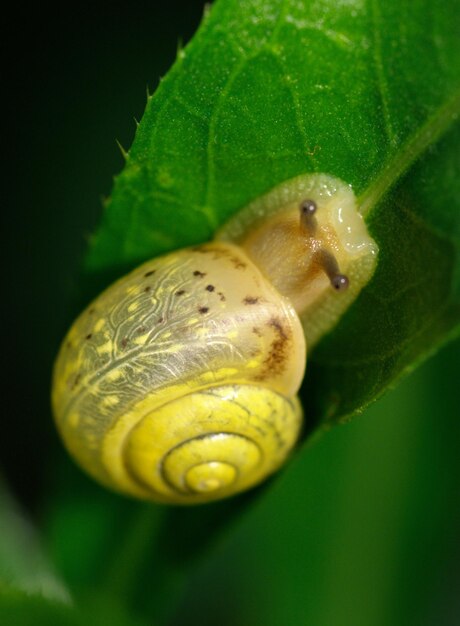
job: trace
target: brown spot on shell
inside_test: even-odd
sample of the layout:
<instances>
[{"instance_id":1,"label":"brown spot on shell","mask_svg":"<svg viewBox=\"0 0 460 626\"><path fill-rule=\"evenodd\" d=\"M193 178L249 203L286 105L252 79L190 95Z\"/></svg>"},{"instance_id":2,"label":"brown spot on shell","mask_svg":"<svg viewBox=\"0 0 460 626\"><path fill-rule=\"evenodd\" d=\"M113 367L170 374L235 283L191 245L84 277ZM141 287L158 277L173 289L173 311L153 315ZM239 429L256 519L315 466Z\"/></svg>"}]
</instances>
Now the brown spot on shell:
<instances>
[{"instance_id":1,"label":"brown spot on shell","mask_svg":"<svg viewBox=\"0 0 460 626\"><path fill-rule=\"evenodd\" d=\"M201 307L199 307L198 312L201 314L205 314L209 311L209 307L203 306Z\"/></svg>"},{"instance_id":2,"label":"brown spot on shell","mask_svg":"<svg viewBox=\"0 0 460 626\"><path fill-rule=\"evenodd\" d=\"M213 292L215 289L216 288L212 285L211 284L207 285L205 289L209 292Z\"/></svg>"},{"instance_id":3,"label":"brown spot on shell","mask_svg":"<svg viewBox=\"0 0 460 626\"><path fill-rule=\"evenodd\" d=\"M278 318L271 318L269 322L268 321L268 325L275 329L280 336L285 340L288 338L284 328L282 324Z\"/></svg>"},{"instance_id":4,"label":"brown spot on shell","mask_svg":"<svg viewBox=\"0 0 460 626\"><path fill-rule=\"evenodd\" d=\"M247 266L247 264L237 257L233 256L229 258L236 270L237 269L245 269Z\"/></svg>"},{"instance_id":5,"label":"brown spot on shell","mask_svg":"<svg viewBox=\"0 0 460 626\"><path fill-rule=\"evenodd\" d=\"M198 253L203 254L217 253L222 254L222 248L218 245L219 244L215 245L205 244L207 245L193 247L191 250Z\"/></svg>"},{"instance_id":6,"label":"brown spot on shell","mask_svg":"<svg viewBox=\"0 0 460 626\"><path fill-rule=\"evenodd\" d=\"M147 330L145 326L141 326L136 329L136 332L140 334L146 331Z\"/></svg>"},{"instance_id":7,"label":"brown spot on shell","mask_svg":"<svg viewBox=\"0 0 460 626\"><path fill-rule=\"evenodd\" d=\"M222 246L216 243L215 245L208 244L205 246L200 247L200 246L192 248L192 251L197 252L203 254L209 254L213 255L214 259L220 259L226 256L236 269L244 269L248 266L244 261L237 257L233 252L229 250L224 246Z\"/></svg>"},{"instance_id":8,"label":"brown spot on shell","mask_svg":"<svg viewBox=\"0 0 460 626\"><path fill-rule=\"evenodd\" d=\"M262 331L257 327L253 327L252 332L259 337L263 336L262 335Z\"/></svg>"},{"instance_id":9,"label":"brown spot on shell","mask_svg":"<svg viewBox=\"0 0 460 626\"><path fill-rule=\"evenodd\" d=\"M75 378L73 383L71 387L71 390L73 390L78 386L81 379L81 375L82 374L78 373Z\"/></svg>"},{"instance_id":10,"label":"brown spot on shell","mask_svg":"<svg viewBox=\"0 0 460 626\"><path fill-rule=\"evenodd\" d=\"M195 270L193 273L194 276L202 278L207 274L198 270Z\"/></svg>"},{"instance_id":11,"label":"brown spot on shell","mask_svg":"<svg viewBox=\"0 0 460 626\"><path fill-rule=\"evenodd\" d=\"M126 348L128 341L128 340L126 337L121 340L121 346L122 348Z\"/></svg>"},{"instance_id":12,"label":"brown spot on shell","mask_svg":"<svg viewBox=\"0 0 460 626\"><path fill-rule=\"evenodd\" d=\"M86 336L86 340L90 340L92 337L92 333L90 333Z\"/></svg>"},{"instance_id":13,"label":"brown spot on shell","mask_svg":"<svg viewBox=\"0 0 460 626\"><path fill-rule=\"evenodd\" d=\"M223 292L218 292L218 294L221 302L222 301L226 301L225 294L224 296Z\"/></svg>"},{"instance_id":14,"label":"brown spot on shell","mask_svg":"<svg viewBox=\"0 0 460 626\"><path fill-rule=\"evenodd\" d=\"M253 305L258 303L259 301L259 297L247 296L243 299L243 303L246 305Z\"/></svg>"},{"instance_id":15,"label":"brown spot on shell","mask_svg":"<svg viewBox=\"0 0 460 626\"><path fill-rule=\"evenodd\" d=\"M286 367L286 363L289 357L290 330L285 328L279 318L273 317L267 322L267 326L271 328L275 331L275 337L272 342L267 356L264 361L262 370L255 380L263 381L281 375Z\"/></svg>"},{"instance_id":16,"label":"brown spot on shell","mask_svg":"<svg viewBox=\"0 0 460 626\"><path fill-rule=\"evenodd\" d=\"M148 277L154 274L156 270L149 270L151 271L147 271L144 275L144 277Z\"/></svg>"},{"instance_id":17,"label":"brown spot on shell","mask_svg":"<svg viewBox=\"0 0 460 626\"><path fill-rule=\"evenodd\" d=\"M186 293L185 290L182 289L178 291L174 294L177 296L180 296Z\"/></svg>"},{"instance_id":18,"label":"brown spot on shell","mask_svg":"<svg viewBox=\"0 0 460 626\"><path fill-rule=\"evenodd\" d=\"M146 293L150 292L151 288L150 286L146 286L144 289L145 294Z\"/></svg>"}]
</instances>

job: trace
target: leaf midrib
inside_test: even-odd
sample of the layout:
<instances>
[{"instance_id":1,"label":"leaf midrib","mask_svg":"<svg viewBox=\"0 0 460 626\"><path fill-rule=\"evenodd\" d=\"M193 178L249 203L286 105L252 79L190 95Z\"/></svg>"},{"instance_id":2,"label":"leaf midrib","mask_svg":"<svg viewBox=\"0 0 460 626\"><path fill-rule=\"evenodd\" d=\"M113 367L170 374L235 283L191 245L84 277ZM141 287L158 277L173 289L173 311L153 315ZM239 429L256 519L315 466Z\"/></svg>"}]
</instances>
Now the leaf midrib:
<instances>
[{"instance_id":1,"label":"leaf midrib","mask_svg":"<svg viewBox=\"0 0 460 626\"><path fill-rule=\"evenodd\" d=\"M392 157L383 167L379 175L363 192L358 198L358 203L361 213L365 218L369 216L373 208L378 205L380 201L397 181L420 156L443 135L458 118L460 111L460 89L454 93L453 97L449 100L432 115L406 143Z\"/></svg>"}]
</instances>

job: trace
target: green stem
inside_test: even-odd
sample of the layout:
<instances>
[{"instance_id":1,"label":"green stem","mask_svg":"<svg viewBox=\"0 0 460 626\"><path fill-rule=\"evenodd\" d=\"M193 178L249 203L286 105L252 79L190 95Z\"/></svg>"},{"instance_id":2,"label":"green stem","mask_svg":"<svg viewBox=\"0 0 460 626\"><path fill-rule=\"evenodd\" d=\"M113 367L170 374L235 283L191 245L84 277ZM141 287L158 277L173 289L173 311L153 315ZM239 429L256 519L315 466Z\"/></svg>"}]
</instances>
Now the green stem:
<instances>
[{"instance_id":1,"label":"green stem","mask_svg":"<svg viewBox=\"0 0 460 626\"><path fill-rule=\"evenodd\" d=\"M138 510L134 513L132 522L115 552L113 560L108 569L103 590L109 597L121 597L126 604L130 604L137 591L136 584L139 573L145 569L149 561L153 558L155 553L154 545L165 514L165 508L150 505L139 505Z\"/></svg>"}]
</instances>

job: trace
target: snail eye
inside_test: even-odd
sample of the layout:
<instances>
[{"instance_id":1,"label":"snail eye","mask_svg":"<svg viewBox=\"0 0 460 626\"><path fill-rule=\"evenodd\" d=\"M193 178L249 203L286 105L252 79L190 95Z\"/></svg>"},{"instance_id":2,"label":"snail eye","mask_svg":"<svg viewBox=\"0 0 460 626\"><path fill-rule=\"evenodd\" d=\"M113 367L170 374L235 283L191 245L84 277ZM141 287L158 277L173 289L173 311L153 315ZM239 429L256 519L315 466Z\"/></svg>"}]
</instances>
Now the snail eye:
<instances>
[{"instance_id":1,"label":"snail eye","mask_svg":"<svg viewBox=\"0 0 460 626\"><path fill-rule=\"evenodd\" d=\"M337 291L343 291L347 289L349 285L349 280L346 275L338 274L331 278L331 286Z\"/></svg>"},{"instance_id":2,"label":"snail eye","mask_svg":"<svg viewBox=\"0 0 460 626\"><path fill-rule=\"evenodd\" d=\"M301 226L306 232L310 236L314 236L316 232L317 228L317 221L315 217L315 213L317 212L317 205L315 201L311 199L305 199L300 205L300 222Z\"/></svg>"},{"instance_id":3,"label":"snail eye","mask_svg":"<svg viewBox=\"0 0 460 626\"><path fill-rule=\"evenodd\" d=\"M307 199L302 202L300 206L300 210L302 215L313 215L317 210L317 205L315 201L311 199Z\"/></svg>"}]
</instances>

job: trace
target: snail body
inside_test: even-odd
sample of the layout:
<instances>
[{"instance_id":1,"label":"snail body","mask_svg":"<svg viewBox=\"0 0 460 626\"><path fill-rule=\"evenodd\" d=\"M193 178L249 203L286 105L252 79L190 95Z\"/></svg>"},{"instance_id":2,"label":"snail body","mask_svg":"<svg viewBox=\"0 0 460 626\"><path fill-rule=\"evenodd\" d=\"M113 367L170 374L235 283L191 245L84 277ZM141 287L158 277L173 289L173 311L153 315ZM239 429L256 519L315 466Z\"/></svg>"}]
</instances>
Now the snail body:
<instances>
[{"instance_id":1,"label":"snail body","mask_svg":"<svg viewBox=\"0 0 460 626\"><path fill-rule=\"evenodd\" d=\"M280 468L298 439L303 417L297 395L304 375L307 337L312 344L329 329L369 279L375 266L376 249L355 206L346 208L354 196L345 183L324 175L312 175L291 180L250 206L229 222L211 243L180 250L145 263L107 289L79 316L64 340L55 367L53 381L53 408L57 424L68 450L92 476L110 488L144 499L183 504L206 502L246 490ZM311 310L324 319L311 323Z\"/></svg>"}]
</instances>

